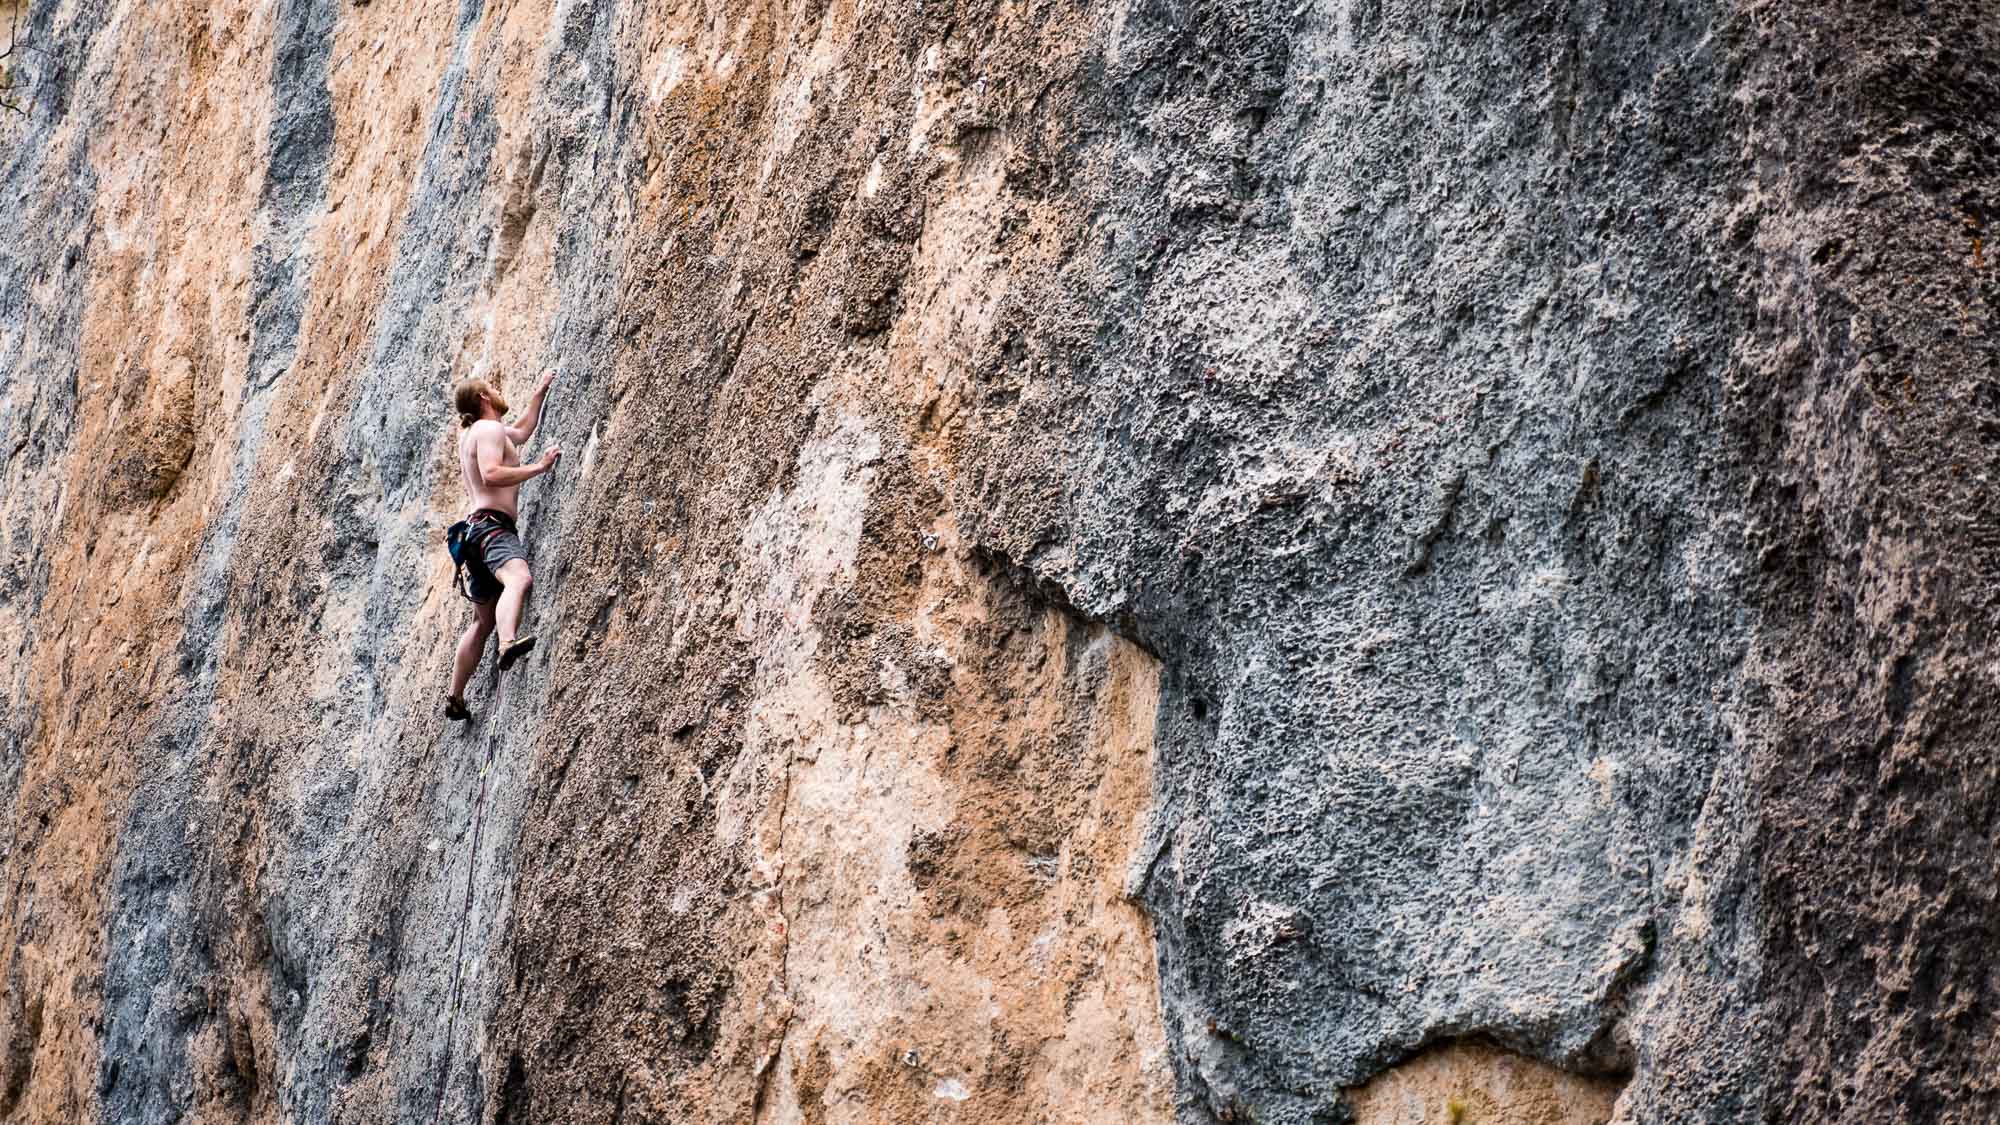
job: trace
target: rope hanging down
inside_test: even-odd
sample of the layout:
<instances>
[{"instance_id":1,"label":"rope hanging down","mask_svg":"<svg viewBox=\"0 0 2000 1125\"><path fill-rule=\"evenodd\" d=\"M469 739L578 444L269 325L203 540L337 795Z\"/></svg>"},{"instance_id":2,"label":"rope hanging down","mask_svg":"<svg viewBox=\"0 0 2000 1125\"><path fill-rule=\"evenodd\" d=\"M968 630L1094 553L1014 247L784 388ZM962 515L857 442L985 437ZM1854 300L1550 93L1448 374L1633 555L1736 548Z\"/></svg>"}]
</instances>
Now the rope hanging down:
<instances>
[{"instance_id":1,"label":"rope hanging down","mask_svg":"<svg viewBox=\"0 0 2000 1125\"><path fill-rule=\"evenodd\" d=\"M455 1058L455 1026L461 1003L463 976L463 937L472 902L475 877L480 857L480 844L483 831L483 810L497 741L496 737L489 739L486 754L479 771L479 786L473 813L473 828L470 853L468 857L465 890L453 948L453 976L444 1055L440 1068L438 1100L433 1125L442 1120ZM494 710L498 711L504 703L504 681L497 689L503 698L496 700Z\"/></svg>"}]
</instances>

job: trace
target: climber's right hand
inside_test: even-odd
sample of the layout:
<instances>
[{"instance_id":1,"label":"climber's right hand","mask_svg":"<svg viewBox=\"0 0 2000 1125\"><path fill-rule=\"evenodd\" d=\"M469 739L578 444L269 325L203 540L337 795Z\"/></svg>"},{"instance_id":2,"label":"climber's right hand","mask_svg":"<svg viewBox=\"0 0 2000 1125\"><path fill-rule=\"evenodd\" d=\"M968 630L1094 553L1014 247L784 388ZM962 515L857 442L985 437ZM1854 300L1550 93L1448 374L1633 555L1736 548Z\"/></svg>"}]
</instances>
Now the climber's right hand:
<instances>
[{"instance_id":1,"label":"climber's right hand","mask_svg":"<svg viewBox=\"0 0 2000 1125\"><path fill-rule=\"evenodd\" d=\"M544 473L552 470L561 455L560 445L551 445L541 459L541 468Z\"/></svg>"}]
</instances>

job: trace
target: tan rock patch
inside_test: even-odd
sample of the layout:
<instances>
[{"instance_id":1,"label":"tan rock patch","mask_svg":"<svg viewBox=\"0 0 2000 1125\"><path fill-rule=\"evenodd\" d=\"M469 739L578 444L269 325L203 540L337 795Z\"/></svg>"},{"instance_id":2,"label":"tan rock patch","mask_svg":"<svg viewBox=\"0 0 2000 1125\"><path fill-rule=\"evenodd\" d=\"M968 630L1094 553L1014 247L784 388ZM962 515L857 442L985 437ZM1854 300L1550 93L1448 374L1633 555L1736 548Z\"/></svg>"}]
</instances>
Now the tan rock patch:
<instances>
[{"instance_id":1,"label":"tan rock patch","mask_svg":"<svg viewBox=\"0 0 2000 1125\"><path fill-rule=\"evenodd\" d=\"M1458 1043L1427 1051L1381 1074L1347 1094L1357 1125L1602 1125L1610 1120L1622 1082L1571 1074L1524 1056L1484 1044Z\"/></svg>"}]
</instances>

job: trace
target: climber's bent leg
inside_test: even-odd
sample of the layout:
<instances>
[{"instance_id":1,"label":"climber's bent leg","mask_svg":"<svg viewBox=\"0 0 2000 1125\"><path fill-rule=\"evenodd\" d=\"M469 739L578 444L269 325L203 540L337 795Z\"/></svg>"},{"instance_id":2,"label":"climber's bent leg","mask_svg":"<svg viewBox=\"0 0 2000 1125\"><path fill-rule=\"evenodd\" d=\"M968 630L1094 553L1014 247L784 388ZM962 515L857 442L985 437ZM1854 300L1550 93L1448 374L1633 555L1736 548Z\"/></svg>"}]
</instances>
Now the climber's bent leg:
<instances>
[{"instance_id":1,"label":"climber's bent leg","mask_svg":"<svg viewBox=\"0 0 2000 1125\"><path fill-rule=\"evenodd\" d=\"M497 601L497 621L502 648L518 637L525 597L532 585L532 579L527 562L516 558L497 569L496 576L504 587Z\"/></svg>"},{"instance_id":2,"label":"climber's bent leg","mask_svg":"<svg viewBox=\"0 0 2000 1125\"><path fill-rule=\"evenodd\" d=\"M532 648L535 642L533 636L520 636L519 631L525 597L532 586L532 579L527 562L523 559L513 559L501 566L496 573L504 588L497 602L497 618L500 637L500 670L505 671L522 655Z\"/></svg>"}]
</instances>

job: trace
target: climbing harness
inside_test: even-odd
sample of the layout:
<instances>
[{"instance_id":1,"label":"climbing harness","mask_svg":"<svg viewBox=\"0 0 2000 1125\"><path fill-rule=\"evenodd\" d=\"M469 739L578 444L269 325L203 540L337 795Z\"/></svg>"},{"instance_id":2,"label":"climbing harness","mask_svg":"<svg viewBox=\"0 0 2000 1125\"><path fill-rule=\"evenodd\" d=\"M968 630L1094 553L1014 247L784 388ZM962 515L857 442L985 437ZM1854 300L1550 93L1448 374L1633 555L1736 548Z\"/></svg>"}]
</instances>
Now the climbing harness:
<instances>
[{"instance_id":1,"label":"climbing harness","mask_svg":"<svg viewBox=\"0 0 2000 1125\"><path fill-rule=\"evenodd\" d=\"M485 572L483 549L487 540L499 532L516 530L513 520L498 512L482 509L466 520L458 521L447 530L447 548L454 565L454 583L467 600L474 600L471 583L467 580L466 571L468 566L478 568L474 573Z\"/></svg>"}]
</instances>

